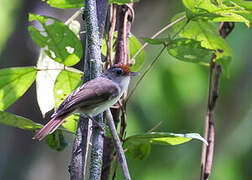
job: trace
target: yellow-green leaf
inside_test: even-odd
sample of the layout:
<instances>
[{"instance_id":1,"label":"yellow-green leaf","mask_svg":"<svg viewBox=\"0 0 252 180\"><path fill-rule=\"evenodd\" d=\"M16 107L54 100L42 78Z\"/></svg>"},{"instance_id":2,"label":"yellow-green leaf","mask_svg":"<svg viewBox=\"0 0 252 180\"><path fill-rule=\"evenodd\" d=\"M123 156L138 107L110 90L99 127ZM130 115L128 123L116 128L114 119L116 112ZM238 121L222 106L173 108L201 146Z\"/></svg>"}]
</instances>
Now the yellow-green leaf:
<instances>
[{"instance_id":1,"label":"yellow-green leaf","mask_svg":"<svg viewBox=\"0 0 252 180\"><path fill-rule=\"evenodd\" d=\"M33 121L23 117L17 115L2 111L0 111L0 123L3 124L10 126L11 126L26 130L37 130L43 127L41 126L43 125L33 122Z\"/></svg>"},{"instance_id":2,"label":"yellow-green leaf","mask_svg":"<svg viewBox=\"0 0 252 180\"><path fill-rule=\"evenodd\" d=\"M67 66L71 66L74 65L79 62L83 52L81 43L78 37L70 30L68 26L67 26L62 22L58 20L55 18L44 16L37 15L33 14L29 14L29 20L30 22L35 20L40 22L43 28L43 30L39 30L32 26L29 26L28 29L33 40L36 44L42 48L44 48L45 53L52 59Z\"/></svg>"},{"instance_id":3,"label":"yellow-green leaf","mask_svg":"<svg viewBox=\"0 0 252 180\"><path fill-rule=\"evenodd\" d=\"M0 110L4 110L7 108L12 104L19 98L24 94L34 81L36 76L37 70L33 67L19 67L15 68L9 68L1 69L0 72Z\"/></svg>"}]
</instances>

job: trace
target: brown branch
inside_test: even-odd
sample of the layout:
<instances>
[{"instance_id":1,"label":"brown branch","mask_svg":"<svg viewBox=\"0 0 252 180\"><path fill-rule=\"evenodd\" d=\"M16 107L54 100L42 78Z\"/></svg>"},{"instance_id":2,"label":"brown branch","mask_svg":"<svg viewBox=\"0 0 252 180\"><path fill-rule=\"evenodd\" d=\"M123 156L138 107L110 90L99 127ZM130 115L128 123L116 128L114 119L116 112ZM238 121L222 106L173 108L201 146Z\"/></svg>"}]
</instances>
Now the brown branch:
<instances>
[{"instance_id":1,"label":"brown branch","mask_svg":"<svg viewBox=\"0 0 252 180\"><path fill-rule=\"evenodd\" d=\"M115 150L113 142L113 139L110 137L105 137L104 140L104 150L103 154L104 154L103 162L102 177L101 179L104 180L108 180L110 176L111 170L111 165L114 159L114 154ZM112 113L115 126L116 128L120 120L119 118L120 114L120 109L116 108L110 108L111 112Z\"/></svg>"},{"instance_id":2,"label":"brown branch","mask_svg":"<svg viewBox=\"0 0 252 180\"><path fill-rule=\"evenodd\" d=\"M211 101L211 96L213 80L213 73L215 66L214 58L215 60L216 56L213 54L211 61L209 73L209 83L208 96L207 111L205 119L204 136L204 137L207 141L208 137L209 129L209 121L211 113L210 111ZM207 150L207 146L204 142L202 145L201 163L201 179L203 179L204 175L206 159Z\"/></svg>"},{"instance_id":3,"label":"brown branch","mask_svg":"<svg viewBox=\"0 0 252 180\"><path fill-rule=\"evenodd\" d=\"M222 71L221 65L217 64L216 66L214 59L215 59L215 54L211 60L211 63L209 77L209 86L208 103L206 116L205 120L204 137L208 139L208 146L204 145L202 146L201 167L201 180L208 180L210 175L213 162L214 151L215 133L215 126L214 128L215 120L215 114L216 104L219 92L219 83ZM226 38L231 32L234 28L234 23L225 22L221 22L218 29L220 35L224 38ZM215 75L214 82L212 82L213 75L214 69L215 71Z\"/></svg>"},{"instance_id":4,"label":"brown branch","mask_svg":"<svg viewBox=\"0 0 252 180\"><path fill-rule=\"evenodd\" d=\"M113 41L115 29L116 23L116 18L117 10L118 6L116 4L112 4L110 7L110 20L108 40L108 49L107 54L108 52L107 59L107 65L108 63L110 67L113 63Z\"/></svg>"},{"instance_id":5,"label":"brown branch","mask_svg":"<svg viewBox=\"0 0 252 180\"><path fill-rule=\"evenodd\" d=\"M218 97L219 89L219 83L221 75L222 70L220 65L217 65L216 68L214 85L212 93L211 101L209 109L209 132L208 141L209 145L207 149L207 153L205 166L204 177L205 180L208 179L209 176L211 172L211 170L213 159L214 151L215 133L215 129L214 125L215 121L215 116L216 102Z\"/></svg>"},{"instance_id":6,"label":"brown branch","mask_svg":"<svg viewBox=\"0 0 252 180\"><path fill-rule=\"evenodd\" d=\"M117 152L119 161L121 165L123 172L124 178L125 180L129 180L131 179L128 168L126 160L124 153L124 151L121 145L121 143L116 130L113 119L112 115L109 109L108 111L107 109L106 114L107 124L108 124L110 131L114 141L114 144L116 147Z\"/></svg>"},{"instance_id":7,"label":"brown branch","mask_svg":"<svg viewBox=\"0 0 252 180\"><path fill-rule=\"evenodd\" d=\"M122 102L119 102L120 107L121 111L121 117L120 136L121 140L123 140L123 139L126 134L125 132L126 132L127 123L126 119L127 120L126 108L125 99L122 99Z\"/></svg>"},{"instance_id":8,"label":"brown branch","mask_svg":"<svg viewBox=\"0 0 252 180\"><path fill-rule=\"evenodd\" d=\"M119 6L119 15L117 32L118 32L116 44L116 51L115 60L115 64L121 63L122 64L127 64L127 58L129 58L129 53L128 40L130 32L131 24L133 17L132 11L133 3L130 3L126 5ZM128 7L130 6L131 8Z\"/></svg>"},{"instance_id":9,"label":"brown branch","mask_svg":"<svg viewBox=\"0 0 252 180\"><path fill-rule=\"evenodd\" d=\"M108 51L107 64L111 65L120 63L123 64L129 64L130 57L129 56L129 37L132 20L134 16L133 7L133 2L122 6L112 5L111 10L110 26L109 30L108 45ZM102 180L108 180L113 159L114 152L114 148L115 147L111 146L112 140L111 138L105 138L104 143L104 155L102 175ZM122 105L112 108L111 109L115 125L117 126L120 118L120 110L125 108L123 102ZM117 24L117 32L116 49L115 60L113 61L112 53L113 47L113 41L116 22ZM121 125L123 125L123 130L122 134L124 134L126 126L126 115L125 111L122 111L121 121ZM126 92L121 99L122 103L126 97ZM118 11L118 19L116 17Z\"/></svg>"}]
</instances>

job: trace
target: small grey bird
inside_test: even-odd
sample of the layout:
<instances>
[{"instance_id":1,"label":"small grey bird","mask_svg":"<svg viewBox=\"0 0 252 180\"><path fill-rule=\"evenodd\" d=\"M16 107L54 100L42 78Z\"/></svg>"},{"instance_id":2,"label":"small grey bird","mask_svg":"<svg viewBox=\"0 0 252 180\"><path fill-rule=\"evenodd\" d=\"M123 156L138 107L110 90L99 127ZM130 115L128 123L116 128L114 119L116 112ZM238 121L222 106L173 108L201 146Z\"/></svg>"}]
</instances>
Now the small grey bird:
<instances>
[{"instance_id":1,"label":"small grey bird","mask_svg":"<svg viewBox=\"0 0 252 180\"><path fill-rule=\"evenodd\" d=\"M105 71L102 75L96 78L85 83L70 94L62 103L51 117L51 120L41 129L37 132L33 138L34 139L42 140L44 138L49 134L52 133L64 122L65 118L75 112L79 112L87 116L87 117L91 117L103 112L109 108L117 102L126 90L130 82L130 77L137 75L137 72L131 72L128 66L121 64L116 64L110 68Z\"/></svg>"}]
</instances>

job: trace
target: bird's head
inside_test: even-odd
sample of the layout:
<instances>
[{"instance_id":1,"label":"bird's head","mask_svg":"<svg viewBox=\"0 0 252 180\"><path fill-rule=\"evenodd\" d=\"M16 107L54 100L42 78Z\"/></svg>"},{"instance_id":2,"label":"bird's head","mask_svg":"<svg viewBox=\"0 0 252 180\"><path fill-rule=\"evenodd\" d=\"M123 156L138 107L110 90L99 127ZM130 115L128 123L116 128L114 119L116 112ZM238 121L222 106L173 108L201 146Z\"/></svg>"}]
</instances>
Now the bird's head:
<instances>
[{"instance_id":1,"label":"bird's head","mask_svg":"<svg viewBox=\"0 0 252 180\"><path fill-rule=\"evenodd\" d=\"M115 64L104 72L104 75L108 78L120 84L121 82L125 80L130 79L131 76L135 76L139 73L135 72L132 72L128 66L121 64Z\"/></svg>"}]
</instances>

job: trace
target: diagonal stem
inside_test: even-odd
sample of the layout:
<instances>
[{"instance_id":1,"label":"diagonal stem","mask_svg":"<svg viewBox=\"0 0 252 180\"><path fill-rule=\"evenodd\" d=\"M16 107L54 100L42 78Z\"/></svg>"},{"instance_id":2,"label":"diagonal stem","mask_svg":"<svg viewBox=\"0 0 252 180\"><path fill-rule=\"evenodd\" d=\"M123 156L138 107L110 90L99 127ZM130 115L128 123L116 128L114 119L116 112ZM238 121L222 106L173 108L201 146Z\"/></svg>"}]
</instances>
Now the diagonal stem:
<instances>
[{"instance_id":1,"label":"diagonal stem","mask_svg":"<svg viewBox=\"0 0 252 180\"><path fill-rule=\"evenodd\" d=\"M118 135L114 124L113 117L109 109L108 111L107 109L106 114L107 124L108 124L111 134L113 138L115 147L118 154L118 158L122 168L124 177L125 180L131 180L130 174L128 168L126 160L124 153L124 151L121 145L120 139Z\"/></svg>"}]
</instances>

